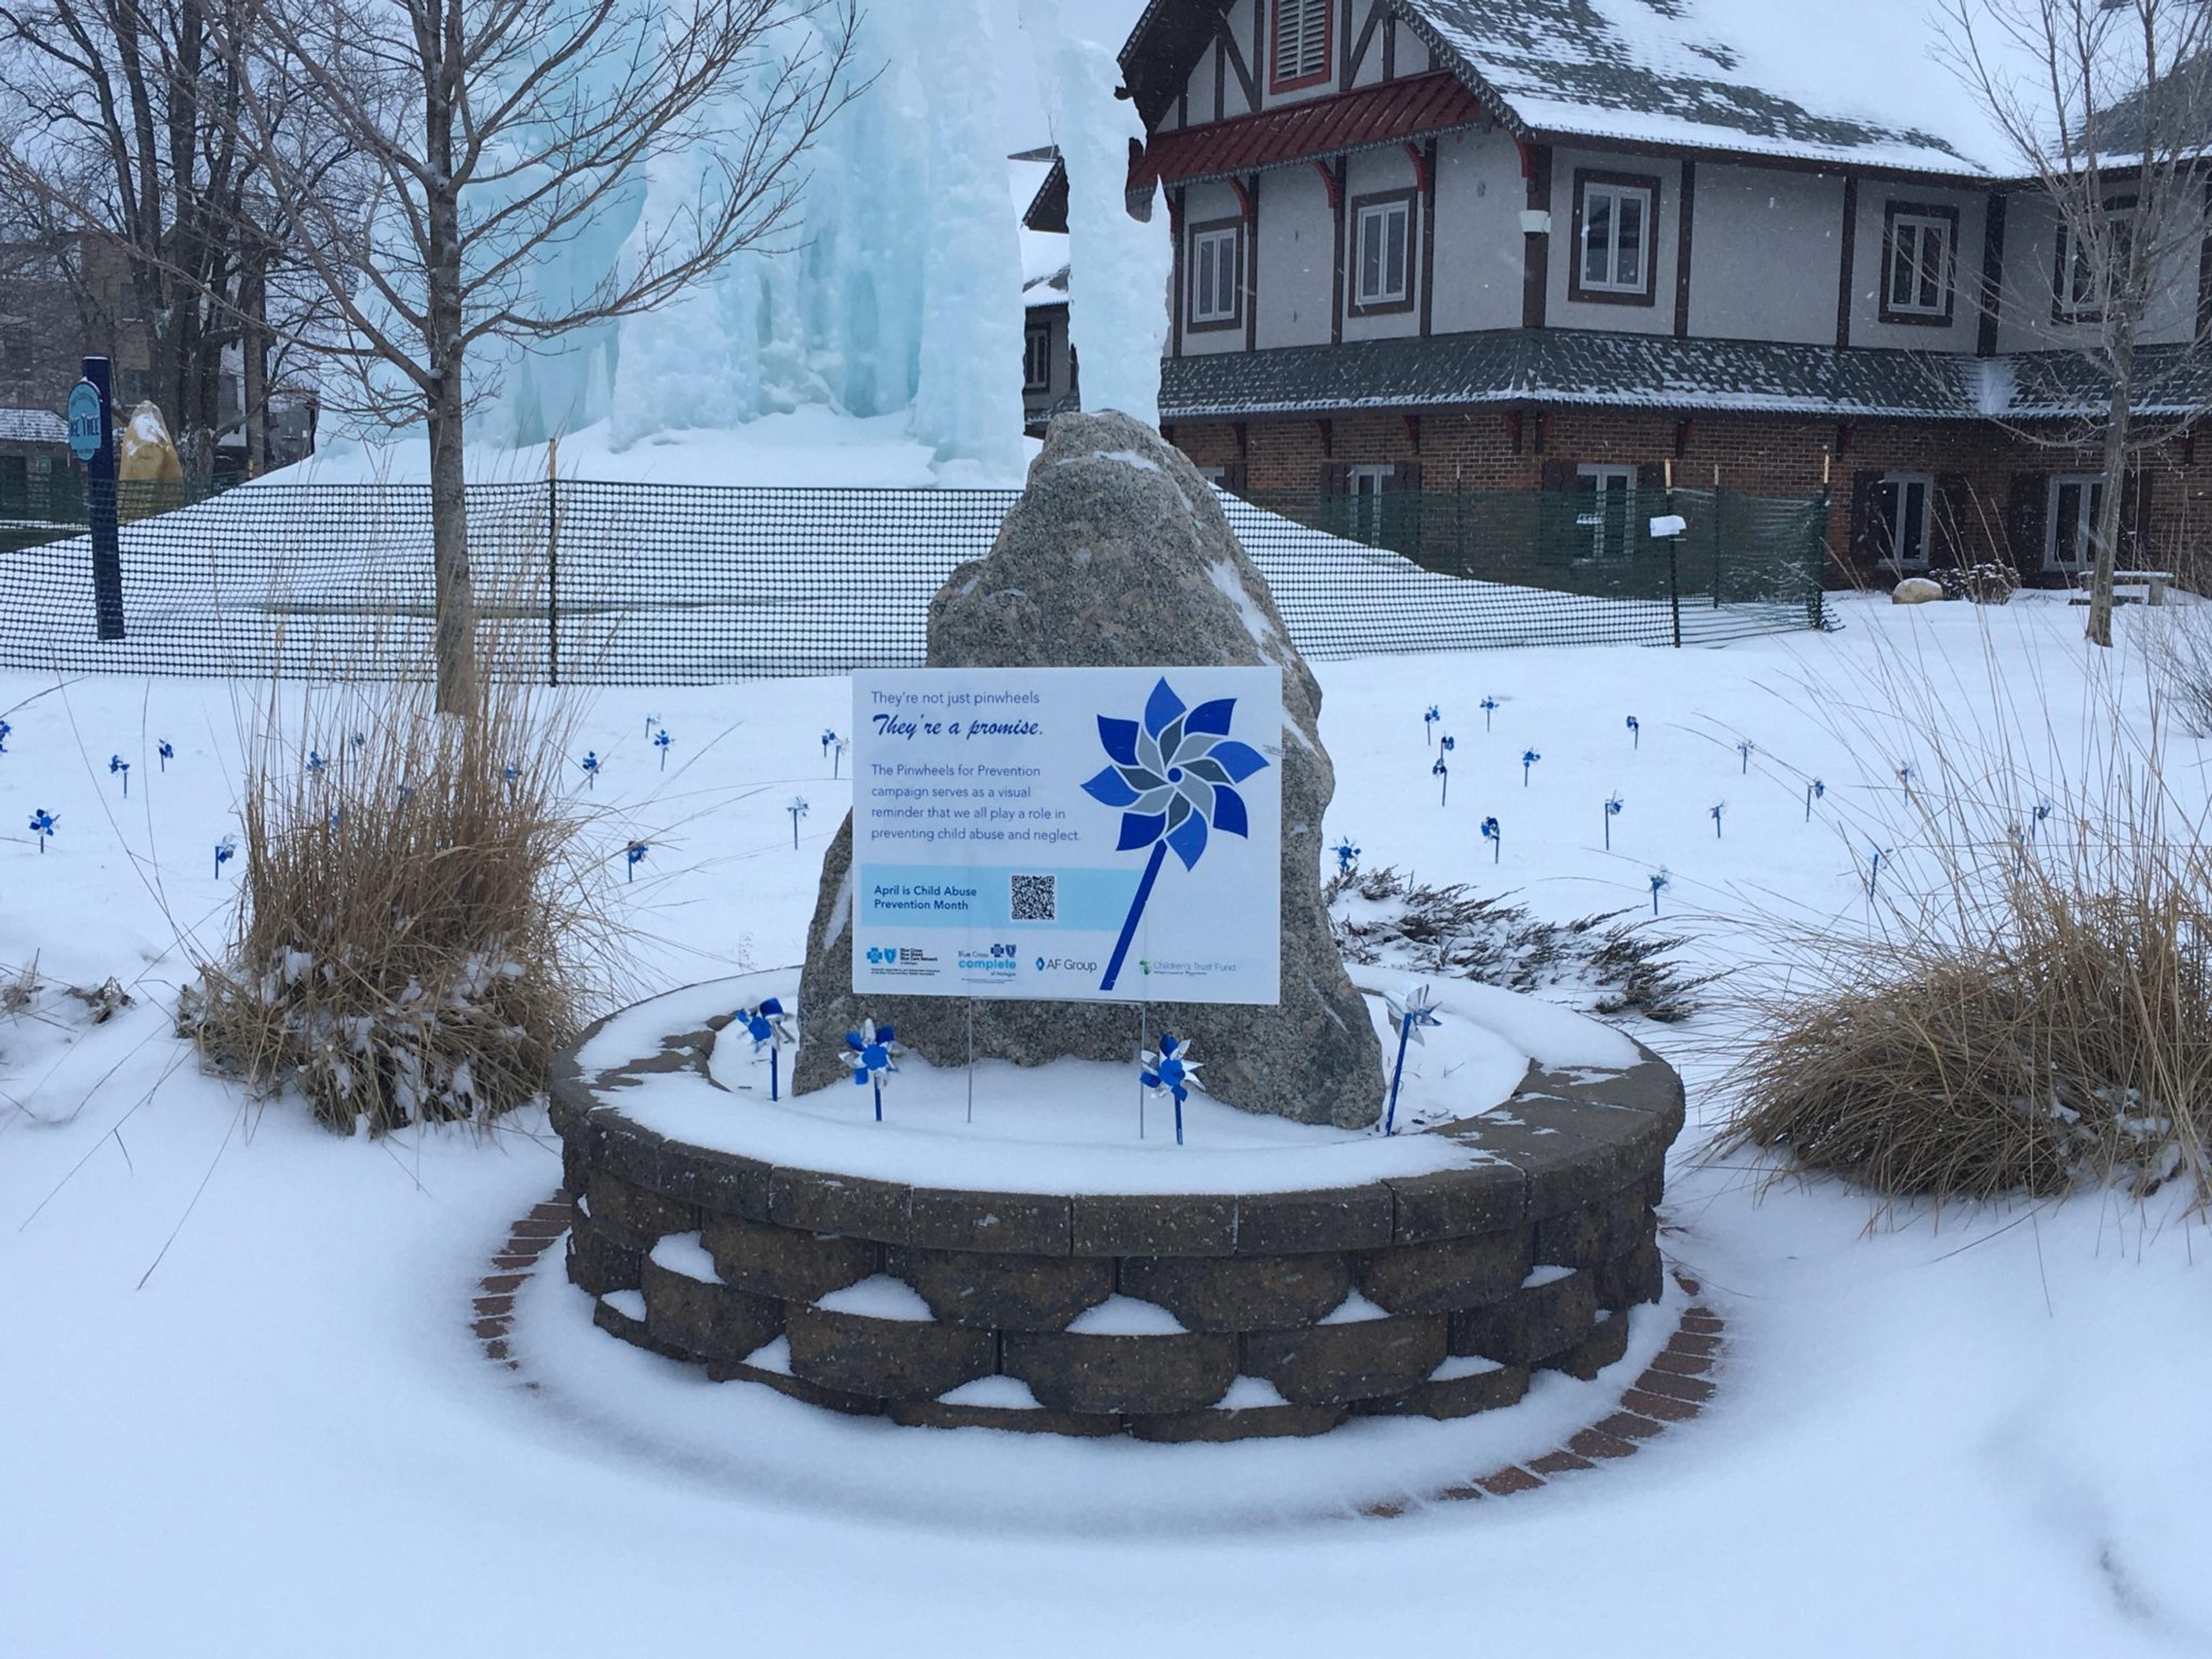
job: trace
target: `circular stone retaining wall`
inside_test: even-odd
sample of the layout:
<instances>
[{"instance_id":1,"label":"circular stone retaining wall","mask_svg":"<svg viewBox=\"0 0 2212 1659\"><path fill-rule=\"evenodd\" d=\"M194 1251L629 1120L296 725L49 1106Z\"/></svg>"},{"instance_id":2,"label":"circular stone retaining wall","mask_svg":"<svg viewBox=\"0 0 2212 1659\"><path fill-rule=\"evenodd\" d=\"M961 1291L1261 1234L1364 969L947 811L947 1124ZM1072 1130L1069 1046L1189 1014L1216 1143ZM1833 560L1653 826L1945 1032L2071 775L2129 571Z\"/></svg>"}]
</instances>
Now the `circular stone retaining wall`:
<instances>
[{"instance_id":1,"label":"circular stone retaining wall","mask_svg":"<svg viewBox=\"0 0 2212 1659\"><path fill-rule=\"evenodd\" d=\"M661 1038L659 1052L586 1076L568 1050L556 1068L551 1109L575 1210L566 1261L570 1279L594 1296L600 1328L639 1346L842 1412L887 1414L899 1423L1194 1441L1324 1431L1356 1413L1455 1417L1516 1402L1540 1367L1589 1378L1626 1352L1628 1307L1662 1294L1655 1223L1666 1151L1683 1124L1683 1088L1673 1070L1648 1050L1628 1069L1531 1073L1503 1107L1431 1130L1483 1155L1465 1166L1325 1190L1232 1194L1064 1194L947 1190L775 1165L670 1140L623 1115L620 1094L650 1073L706 1068L717 1022ZM1070 1331L1080 1315L1117 1295L1165 1307L1183 1330L1144 1334Z\"/></svg>"}]
</instances>

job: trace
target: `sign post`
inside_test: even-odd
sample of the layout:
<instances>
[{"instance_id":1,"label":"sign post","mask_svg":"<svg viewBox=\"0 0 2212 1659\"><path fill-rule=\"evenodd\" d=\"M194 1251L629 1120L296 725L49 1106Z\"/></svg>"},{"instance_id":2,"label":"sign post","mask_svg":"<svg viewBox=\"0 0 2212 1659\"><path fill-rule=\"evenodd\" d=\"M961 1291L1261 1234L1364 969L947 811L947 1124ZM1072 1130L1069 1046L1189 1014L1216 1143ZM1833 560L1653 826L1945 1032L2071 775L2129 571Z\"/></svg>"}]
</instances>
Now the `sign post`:
<instances>
[{"instance_id":1,"label":"sign post","mask_svg":"<svg viewBox=\"0 0 2212 1659\"><path fill-rule=\"evenodd\" d=\"M109 359L90 356L82 360L82 378L71 390L68 402L69 442L73 453L86 465L97 637L102 641L123 640L125 629L117 511L117 461L114 441Z\"/></svg>"},{"instance_id":2,"label":"sign post","mask_svg":"<svg viewBox=\"0 0 2212 1659\"><path fill-rule=\"evenodd\" d=\"M1267 1005L1280 1002L1281 676L1273 667L951 669L863 672L854 674L853 988L861 994L1057 1000Z\"/></svg>"}]
</instances>

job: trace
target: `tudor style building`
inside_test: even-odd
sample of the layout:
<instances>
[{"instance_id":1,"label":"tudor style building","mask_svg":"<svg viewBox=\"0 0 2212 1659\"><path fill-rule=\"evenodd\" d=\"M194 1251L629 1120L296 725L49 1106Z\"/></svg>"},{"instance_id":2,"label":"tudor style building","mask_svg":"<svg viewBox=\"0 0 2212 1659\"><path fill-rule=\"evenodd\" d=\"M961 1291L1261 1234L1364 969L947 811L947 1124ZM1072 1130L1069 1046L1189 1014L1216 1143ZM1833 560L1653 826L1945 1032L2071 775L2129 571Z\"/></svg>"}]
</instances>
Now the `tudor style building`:
<instances>
[{"instance_id":1,"label":"tudor style building","mask_svg":"<svg viewBox=\"0 0 2212 1659\"><path fill-rule=\"evenodd\" d=\"M1818 110L1745 79L1735 53L1680 8L1652 3L1631 37L1605 11L1554 0L1152 0L1120 58L1150 140L1132 165L1133 200L1164 192L1176 255L1160 418L1176 442L1227 486L1261 496L1512 488L1589 491L1620 513L1662 478L1802 498L1832 483L1830 543L1862 578L2002 556L2032 580L2063 580L2085 561L2097 458L2064 441L2100 392L2075 344L2090 304L2051 210L2031 183L1994 178L1938 135ZM2143 416L2181 426L2207 397L2197 353L2212 292L2195 258L2175 262L2149 331ZM2182 435L2143 464L2129 486L2130 557L2180 559L2202 532L2212 471ZM1031 222L1048 223L1056 184L1041 191Z\"/></svg>"}]
</instances>

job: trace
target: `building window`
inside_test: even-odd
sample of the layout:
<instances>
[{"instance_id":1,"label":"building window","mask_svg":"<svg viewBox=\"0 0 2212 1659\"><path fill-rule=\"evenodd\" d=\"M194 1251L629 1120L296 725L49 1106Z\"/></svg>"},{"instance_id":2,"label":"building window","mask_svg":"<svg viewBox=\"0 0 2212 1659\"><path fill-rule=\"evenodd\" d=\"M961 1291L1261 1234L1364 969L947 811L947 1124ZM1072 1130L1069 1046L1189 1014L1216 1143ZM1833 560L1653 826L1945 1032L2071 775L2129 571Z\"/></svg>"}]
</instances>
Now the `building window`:
<instances>
[{"instance_id":1,"label":"building window","mask_svg":"<svg viewBox=\"0 0 2212 1659\"><path fill-rule=\"evenodd\" d=\"M2135 200L2131 198L2118 198L2106 202L2106 234L2101 249L2075 235L2070 227L2063 222L2058 226L2053 274L2053 321L2089 323L2101 321L2110 273L2125 266L2131 256Z\"/></svg>"},{"instance_id":2,"label":"building window","mask_svg":"<svg viewBox=\"0 0 2212 1659\"><path fill-rule=\"evenodd\" d=\"M1577 526L1591 532L1589 553L1577 556L1577 562L1583 559L1624 559L1630 552L1632 528L1635 520L1636 470L1629 465L1584 464L1577 467L1577 487L1595 496L1594 503L1577 514Z\"/></svg>"},{"instance_id":3,"label":"building window","mask_svg":"<svg viewBox=\"0 0 2212 1659\"><path fill-rule=\"evenodd\" d=\"M1282 92L1325 82L1330 76L1333 0L1275 0L1273 31L1270 59L1270 91Z\"/></svg>"},{"instance_id":4,"label":"building window","mask_svg":"<svg viewBox=\"0 0 2212 1659\"><path fill-rule=\"evenodd\" d=\"M1653 177L1577 171L1573 198L1575 260L1571 270L1571 299L1606 303L1653 304L1653 263L1659 181Z\"/></svg>"},{"instance_id":5,"label":"building window","mask_svg":"<svg viewBox=\"0 0 2212 1659\"><path fill-rule=\"evenodd\" d=\"M1877 561L1899 572L1925 569L1929 567L1935 487L1932 476L1910 473L1887 473L1880 479L1875 489L1874 528Z\"/></svg>"},{"instance_id":6,"label":"building window","mask_svg":"<svg viewBox=\"0 0 2212 1659\"><path fill-rule=\"evenodd\" d=\"M1893 202L1886 209L1885 259L1881 315L1882 322L1941 325L1950 324L1954 313L1954 274L1958 233L1958 211L1952 208Z\"/></svg>"},{"instance_id":7,"label":"building window","mask_svg":"<svg viewBox=\"0 0 2212 1659\"><path fill-rule=\"evenodd\" d=\"M1354 536L1373 542L1381 539L1384 521L1383 499L1395 470L1393 463L1352 465L1346 470L1346 488L1352 499L1351 529Z\"/></svg>"},{"instance_id":8,"label":"building window","mask_svg":"<svg viewBox=\"0 0 2212 1659\"><path fill-rule=\"evenodd\" d=\"M122 322L135 323L143 320L143 317L138 292L135 281L125 279L120 285L118 295L118 317Z\"/></svg>"},{"instance_id":9,"label":"building window","mask_svg":"<svg viewBox=\"0 0 2212 1659\"><path fill-rule=\"evenodd\" d=\"M1355 312L1403 311L1412 308L1412 269L1414 192L1408 191L1355 199L1352 204L1354 229L1354 275L1352 307Z\"/></svg>"},{"instance_id":10,"label":"building window","mask_svg":"<svg viewBox=\"0 0 2212 1659\"><path fill-rule=\"evenodd\" d=\"M1235 327L1241 323L1242 283L1242 221L1226 220L1194 226L1191 239L1191 327L1200 330Z\"/></svg>"},{"instance_id":11,"label":"building window","mask_svg":"<svg viewBox=\"0 0 2212 1659\"><path fill-rule=\"evenodd\" d=\"M149 370L126 368L121 373L122 397L125 404L133 407L138 404L148 400L150 393L150 382Z\"/></svg>"},{"instance_id":12,"label":"building window","mask_svg":"<svg viewBox=\"0 0 2212 1659\"><path fill-rule=\"evenodd\" d=\"M2044 565L2046 571L2075 573L2089 568L2094 559L2095 527L2102 508L2105 484L2102 475L2061 475L2051 479L2046 523Z\"/></svg>"},{"instance_id":13,"label":"building window","mask_svg":"<svg viewBox=\"0 0 2212 1659\"><path fill-rule=\"evenodd\" d=\"M1024 390L1033 392L1049 391L1051 378L1051 331L1048 325L1028 327L1025 335L1024 356Z\"/></svg>"}]
</instances>

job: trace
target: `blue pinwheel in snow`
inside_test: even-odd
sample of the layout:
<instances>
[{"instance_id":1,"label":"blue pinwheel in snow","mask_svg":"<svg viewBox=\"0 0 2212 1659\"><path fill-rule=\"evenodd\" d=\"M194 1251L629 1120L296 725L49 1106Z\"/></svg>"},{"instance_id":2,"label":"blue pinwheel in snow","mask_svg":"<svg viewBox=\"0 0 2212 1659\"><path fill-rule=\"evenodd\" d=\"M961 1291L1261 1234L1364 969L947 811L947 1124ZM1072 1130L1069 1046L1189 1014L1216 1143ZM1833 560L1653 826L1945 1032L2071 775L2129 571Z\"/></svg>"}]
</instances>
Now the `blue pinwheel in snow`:
<instances>
[{"instance_id":1,"label":"blue pinwheel in snow","mask_svg":"<svg viewBox=\"0 0 2212 1659\"><path fill-rule=\"evenodd\" d=\"M659 769L665 772L668 752L673 739L665 726L658 731L652 739L653 746L660 751Z\"/></svg>"},{"instance_id":2,"label":"blue pinwheel in snow","mask_svg":"<svg viewBox=\"0 0 2212 1659\"><path fill-rule=\"evenodd\" d=\"M317 750L311 748L306 763L307 771L319 777L327 763Z\"/></svg>"},{"instance_id":3,"label":"blue pinwheel in snow","mask_svg":"<svg viewBox=\"0 0 2212 1659\"><path fill-rule=\"evenodd\" d=\"M1331 849L1338 860L1340 873L1348 875L1356 868L1362 849L1350 842L1348 836L1344 836L1334 848Z\"/></svg>"},{"instance_id":4,"label":"blue pinwheel in snow","mask_svg":"<svg viewBox=\"0 0 2212 1659\"><path fill-rule=\"evenodd\" d=\"M216 877L220 879L223 865L235 855L236 843L234 836L227 836L214 846L214 857Z\"/></svg>"},{"instance_id":5,"label":"blue pinwheel in snow","mask_svg":"<svg viewBox=\"0 0 2212 1659\"><path fill-rule=\"evenodd\" d=\"M847 1031L848 1060L853 1068L853 1079L856 1085L872 1085L874 1090L874 1115L876 1121L882 1121L882 1087L889 1077L897 1073L894 1057L899 1050L893 1026L878 1027L872 1019L864 1021L861 1030Z\"/></svg>"},{"instance_id":6,"label":"blue pinwheel in snow","mask_svg":"<svg viewBox=\"0 0 2212 1659\"><path fill-rule=\"evenodd\" d=\"M1624 804L1620 797L1616 793L1604 802L1604 829L1606 850L1610 850L1610 827L1612 819L1623 811Z\"/></svg>"},{"instance_id":7,"label":"blue pinwheel in snow","mask_svg":"<svg viewBox=\"0 0 2212 1659\"><path fill-rule=\"evenodd\" d=\"M511 763L504 767L502 775L511 789L518 781L520 775L518 768Z\"/></svg>"},{"instance_id":8,"label":"blue pinwheel in snow","mask_svg":"<svg viewBox=\"0 0 2212 1659\"><path fill-rule=\"evenodd\" d=\"M1524 788L1528 787L1530 770L1541 758L1541 755L1532 748L1524 752L1522 760L1524 775Z\"/></svg>"},{"instance_id":9,"label":"blue pinwheel in snow","mask_svg":"<svg viewBox=\"0 0 2212 1659\"><path fill-rule=\"evenodd\" d=\"M1395 1111L1399 1095L1408 1042L1425 1043L1424 1029L1441 1025L1441 1019L1435 1011L1433 994L1427 986L1413 986L1396 995L1384 994L1390 1027L1398 1034L1399 1042L1383 1127L1385 1136L1395 1133Z\"/></svg>"},{"instance_id":10,"label":"blue pinwheel in snow","mask_svg":"<svg viewBox=\"0 0 2212 1659\"><path fill-rule=\"evenodd\" d=\"M1661 892L1671 885L1671 878L1663 867L1649 877L1654 916L1659 915Z\"/></svg>"},{"instance_id":11,"label":"blue pinwheel in snow","mask_svg":"<svg viewBox=\"0 0 2212 1659\"><path fill-rule=\"evenodd\" d=\"M12 732L14 728L5 719L0 719L0 753L6 753L6 739Z\"/></svg>"},{"instance_id":12,"label":"blue pinwheel in snow","mask_svg":"<svg viewBox=\"0 0 2212 1659\"><path fill-rule=\"evenodd\" d=\"M594 750L587 750L586 754L579 763L587 778L587 788L595 787L596 778L601 768L601 763Z\"/></svg>"},{"instance_id":13,"label":"blue pinwheel in snow","mask_svg":"<svg viewBox=\"0 0 2212 1659\"><path fill-rule=\"evenodd\" d=\"M1493 845L1493 864L1499 862L1502 856L1502 828L1496 816L1487 816L1482 820L1480 829L1481 837Z\"/></svg>"},{"instance_id":14,"label":"blue pinwheel in snow","mask_svg":"<svg viewBox=\"0 0 2212 1659\"><path fill-rule=\"evenodd\" d=\"M739 1011L737 1018L746 1036L753 1042L756 1057L764 1048L769 1054L771 1079L771 1102L779 1099L780 1082L778 1056L781 1046L797 1040L787 1012L778 998L768 997L752 1008Z\"/></svg>"},{"instance_id":15,"label":"blue pinwheel in snow","mask_svg":"<svg viewBox=\"0 0 2212 1659\"><path fill-rule=\"evenodd\" d=\"M1747 775L1748 760L1756 749L1756 745L1747 738L1739 741L1736 748L1741 761L1741 774Z\"/></svg>"},{"instance_id":16,"label":"blue pinwheel in snow","mask_svg":"<svg viewBox=\"0 0 2212 1659\"><path fill-rule=\"evenodd\" d=\"M810 811L809 803L802 797L794 795L787 805L786 810L793 819L793 850L798 850L799 844L799 822Z\"/></svg>"},{"instance_id":17,"label":"blue pinwheel in snow","mask_svg":"<svg viewBox=\"0 0 2212 1659\"><path fill-rule=\"evenodd\" d=\"M1431 775L1440 779L1440 806L1448 805L1449 767L1441 753L1434 762L1431 768Z\"/></svg>"},{"instance_id":18,"label":"blue pinwheel in snow","mask_svg":"<svg viewBox=\"0 0 2212 1659\"><path fill-rule=\"evenodd\" d=\"M1825 796L1826 786L1822 780L1815 776L1809 783L1807 793L1805 819L1809 823L1814 801Z\"/></svg>"},{"instance_id":19,"label":"blue pinwheel in snow","mask_svg":"<svg viewBox=\"0 0 2212 1659\"><path fill-rule=\"evenodd\" d=\"M1448 754L1455 750L1455 738L1449 733L1440 738L1438 745L1441 750Z\"/></svg>"},{"instance_id":20,"label":"blue pinwheel in snow","mask_svg":"<svg viewBox=\"0 0 2212 1659\"><path fill-rule=\"evenodd\" d=\"M847 740L841 737L834 737L830 744L830 754L833 763L833 781L839 776L842 765L842 757L848 746Z\"/></svg>"},{"instance_id":21,"label":"blue pinwheel in snow","mask_svg":"<svg viewBox=\"0 0 2212 1659\"><path fill-rule=\"evenodd\" d=\"M1501 704L1492 696L1486 695L1480 705L1485 714L1486 733L1492 729L1492 723L1494 712Z\"/></svg>"},{"instance_id":22,"label":"blue pinwheel in snow","mask_svg":"<svg viewBox=\"0 0 2212 1659\"><path fill-rule=\"evenodd\" d=\"M157 754L161 765L161 769L165 774L167 761L175 756L172 744L167 739L162 739L158 743Z\"/></svg>"},{"instance_id":23,"label":"blue pinwheel in snow","mask_svg":"<svg viewBox=\"0 0 2212 1659\"><path fill-rule=\"evenodd\" d=\"M1640 721L1637 716L1631 714L1626 719L1626 727L1632 733L1632 747L1640 749Z\"/></svg>"},{"instance_id":24,"label":"blue pinwheel in snow","mask_svg":"<svg viewBox=\"0 0 2212 1659\"><path fill-rule=\"evenodd\" d=\"M1426 709L1424 715L1425 736L1432 744L1434 738L1434 728L1441 718L1439 707L1432 703Z\"/></svg>"},{"instance_id":25,"label":"blue pinwheel in snow","mask_svg":"<svg viewBox=\"0 0 2212 1659\"><path fill-rule=\"evenodd\" d=\"M825 727L821 736L821 744L823 757L827 757L831 745L839 741L839 737L833 728Z\"/></svg>"},{"instance_id":26,"label":"blue pinwheel in snow","mask_svg":"<svg viewBox=\"0 0 2212 1659\"><path fill-rule=\"evenodd\" d=\"M1183 1145L1182 1109L1191 1089L1205 1087L1197 1076L1200 1063L1188 1060L1189 1046L1188 1041L1164 1033L1158 1051L1143 1051L1140 1079L1142 1085L1155 1094L1168 1094L1174 1102L1176 1145Z\"/></svg>"},{"instance_id":27,"label":"blue pinwheel in snow","mask_svg":"<svg viewBox=\"0 0 2212 1659\"><path fill-rule=\"evenodd\" d=\"M1270 763L1251 745L1229 737L1236 699L1220 698L1189 708L1162 677L1147 699L1141 721L1097 717L1102 744L1112 763L1081 786L1095 800L1122 811L1116 851L1151 848L1150 856L1100 985L1103 991L1113 990L1168 850L1173 850L1187 870L1193 870L1207 848L1209 830L1247 836L1250 829L1246 805L1234 787Z\"/></svg>"},{"instance_id":28,"label":"blue pinwheel in snow","mask_svg":"<svg viewBox=\"0 0 2212 1659\"><path fill-rule=\"evenodd\" d=\"M122 782L122 792L125 798L128 798L128 776L130 769L130 763L123 760L119 755L112 755L108 768L111 775L120 775Z\"/></svg>"},{"instance_id":29,"label":"blue pinwheel in snow","mask_svg":"<svg viewBox=\"0 0 2212 1659\"><path fill-rule=\"evenodd\" d=\"M633 842L625 849L624 854L628 869L627 880L634 882L635 867L642 861L649 849L647 843L641 842Z\"/></svg>"},{"instance_id":30,"label":"blue pinwheel in snow","mask_svg":"<svg viewBox=\"0 0 2212 1659\"><path fill-rule=\"evenodd\" d=\"M53 836L57 817L44 808L34 810L29 818L29 827L36 839L40 854L44 852L46 840Z\"/></svg>"}]
</instances>

